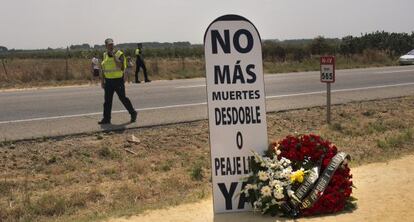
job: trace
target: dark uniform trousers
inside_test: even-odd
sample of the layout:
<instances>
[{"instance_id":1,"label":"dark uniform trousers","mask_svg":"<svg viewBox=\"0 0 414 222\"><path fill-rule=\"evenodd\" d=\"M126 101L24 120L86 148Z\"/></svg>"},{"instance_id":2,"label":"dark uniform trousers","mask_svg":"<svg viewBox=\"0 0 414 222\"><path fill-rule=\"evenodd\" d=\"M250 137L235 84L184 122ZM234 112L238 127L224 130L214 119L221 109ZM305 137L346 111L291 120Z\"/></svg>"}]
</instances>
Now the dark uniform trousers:
<instances>
[{"instance_id":1,"label":"dark uniform trousers","mask_svg":"<svg viewBox=\"0 0 414 222\"><path fill-rule=\"evenodd\" d=\"M136 66L135 77L135 81L136 83L140 81L139 80L138 74L140 70L141 67L143 69L144 77L145 79L143 80L147 81L149 80L147 74L147 70L144 62L142 58L141 59L139 55L136 60Z\"/></svg>"},{"instance_id":2,"label":"dark uniform trousers","mask_svg":"<svg viewBox=\"0 0 414 222\"><path fill-rule=\"evenodd\" d=\"M114 92L116 92L120 100L125 107L128 111L131 114L135 113L135 111L128 97L126 97L124 81L123 78L117 78L115 79L105 79L105 83L104 90L105 91L104 96L105 100L104 105L104 119L109 121L111 120L111 116L112 104Z\"/></svg>"}]
</instances>

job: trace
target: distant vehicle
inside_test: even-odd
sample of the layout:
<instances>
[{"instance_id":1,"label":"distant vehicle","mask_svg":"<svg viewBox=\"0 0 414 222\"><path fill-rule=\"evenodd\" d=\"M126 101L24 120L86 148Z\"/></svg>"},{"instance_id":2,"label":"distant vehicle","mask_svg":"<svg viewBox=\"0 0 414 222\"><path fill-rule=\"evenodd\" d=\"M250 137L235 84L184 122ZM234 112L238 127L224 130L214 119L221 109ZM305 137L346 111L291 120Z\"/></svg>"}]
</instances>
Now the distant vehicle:
<instances>
[{"instance_id":1,"label":"distant vehicle","mask_svg":"<svg viewBox=\"0 0 414 222\"><path fill-rule=\"evenodd\" d=\"M412 50L406 54L400 57L399 60L399 64L402 65L414 65L414 49Z\"/></svg>"}]
</instances>

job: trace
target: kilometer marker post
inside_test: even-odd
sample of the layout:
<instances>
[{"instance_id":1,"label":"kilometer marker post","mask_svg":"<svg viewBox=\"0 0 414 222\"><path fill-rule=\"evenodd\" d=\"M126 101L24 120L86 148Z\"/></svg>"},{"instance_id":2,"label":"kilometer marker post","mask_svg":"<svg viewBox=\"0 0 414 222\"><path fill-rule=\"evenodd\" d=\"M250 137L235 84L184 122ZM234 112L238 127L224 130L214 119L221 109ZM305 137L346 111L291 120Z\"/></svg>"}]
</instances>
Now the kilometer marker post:
<instances>
[{"instance_id":1,"label":"kilometer marker post","mask_svg":"<svg viewBox=\"0 0 414 222\"><path fill-rule=\"evenodd\" d=\"M320 59L320 81L327 84L327 123L330 124L331 122L331 83L335 83L335 57L333 56L322 56Z\"/></svg>"}]
</instances>

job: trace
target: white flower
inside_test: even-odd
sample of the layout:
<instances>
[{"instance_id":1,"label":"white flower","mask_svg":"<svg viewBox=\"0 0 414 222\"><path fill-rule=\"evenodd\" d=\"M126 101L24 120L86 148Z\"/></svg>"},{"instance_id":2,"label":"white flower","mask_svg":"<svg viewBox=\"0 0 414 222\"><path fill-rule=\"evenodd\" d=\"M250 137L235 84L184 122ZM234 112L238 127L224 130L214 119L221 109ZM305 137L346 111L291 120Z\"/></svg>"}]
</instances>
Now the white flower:
<instances>
[{"instance_id":1,"label":"white flower","mask_svg":"<svg viewBox=\"0 0 414 222\"><path fill-rule=\"evenodd\" d=\"M287 180L281 183L283 184L280 184L284 187L289 186L291 184L290 181L291 180Z\"/></svg>"},{"instance_id":2,"label":"white flower","mask_svg":"<svg viewBox=\"0 0 414 222\"><path fill-rule=\"evenodd\" d=\"M260 197L258 200L253 203L254 207L255 209L256 207L256 209L261 207L262 205L262 201L261 203L262 199Z\"/></svg>"},{"instance_id":3,"label":"white flower","mask_svg":"<svg viewBox=\"0 0 414 222\"><path fill-rule=\"evenodd\" d=\"M246 191L251 190L256 190L257 189L257 185L255 184L247 184L245 187L245 189Z\"/></svg>"},{"instance_id":4,"label":"white flower","mask_svg":"<svg viewBox=\"0 0 414 222\"><path fill-rule=\"evenodd\" d=\"M267 173L263 171L260 171L258 172L259 180L263 181L267 181L269 179Z\"/></svg>"},{"instance_id":5,"label":"white flower","mask_svg":"<svg viewBox=\"0 0 414 222\"><path fill-rule=\"evenodd\" d=\"M276 171L274 175L276 179L278 179L282 178L281 173L282 172L278 171L277 172Z\"/></svg>"},{"instance_id":6,"label":"white flower","mask_svg":"<svg viewBox=\"0 0 414 222\"><path fill-rule=\"evenodd\" d=\"M275 193L275 198L280 199L284 199L284 194L282 193L277 193L276 195Z\"/></svg>"},{"instance_id":7,"label":"white flower","mask_svg":"<svg viewBox=\"0 0 414 222\"><path fill-rule=\"evenodd\" d=\"M283 190L282 186L280 189L276 189L274 193L274 197L277 199L283 199L284 197Z\"/></svg>"},{"instance_id":8,"label":"white flower","mask_svg":"<svg viewBox=\"0 0 414 222\"><path fill-rule=\"evenodd\" d=\"M290 166L291 162L290 160L285 158L281 158L281 160L280 161L283 166L283 167L288 168L286 167Z\"/></svg>"},{"instance_id":9,"label":"white flower","mask_svg":"<svg viewBox=\"0 0 414 222\"><path fill-rule=\"evenodd\" d=\"M257 204L258 207L261 207L263 205L261 201L261 200L260 198Z\"/></svg>"},{"instance_id":10,"label":"white flower","mask_svg":"<svg viewBox=\"0 0 414 222\"><path fill-rule=\"evenodd\" d=\"M264 197L269 196L271 196L272 193L270 188L269 186L265 186L261 188L261 193Z\"/></svg>"},{"instance_id":11,"label":"white flower","mask_svg":"<svg viewBox=\"0 0 414 222\"><path fill-rule=\"evenodd\" d=\"M281 153L281 151L280 150L276 150L276 154L278 157Z\"/></svg>"},{"instance_id":12,"label":"white flower","mask_svg":"<svg viewBox=\"0 0 414 222\"><path fill-rule=\"evenodd\" d=\"M290 175L292 174L292 168L290 167L283 169L282 174L281 172L280 177L286 179L290 179Z\"/></svg>"},{"instance_id":13,"label":"white flower","mask_svg":"<svg viewBox=\"0 0 414 222\"><path fill-rule=\"evenodd\" d=\"M271 187L275 187L275 185L277 185L279 181L275 180L271 180L269 183L269 184Z\"/></svg>"},{"instance_id":14,"label":"white flower","mask_svg":"<svg viewBox=\"0 0 414 222\"><path fill-rule=\"evenodd\" d=\"M276 159L275 160L274 158L273 163L270 164L271 167L275 169L279 168L281 166L279 161Z\"/></svg>"},{"instance_id":15,"label":"white flower","mask_svg":"<svg viewBox=\"0 0 414 222\"><path fill-rule=\"evenodd\" d=\"M278 190L283 189L281 185L279 184L277 184L274 186L275 190Z\"/></svg>"},{"instance_id":16,"label":"white flower","mask_svg":"<svg viewBox=\"0 0 414 222\"><path fill-rule=\"evenodd\" d=\"M284 203L286 202L282 200L283 201L277 201L276 199L272 199L271 201L271 205L279 205L279 206L283 204Z\"/></svg>"},{"instance_id":17,"label":"white flower","mask_svg":"<svg viewBox=\"0 0 414 222\"><path fill-rule=\"evenodd\" d=\"M263 161L262 157L258 156L260 155L255 152L253 152L255 158L255 162L258 163L264 162Z\"/></svg>"},{"instance_id":18,"label":"white flower","mask_svg":"<svg viewBox=\"0 0 414 222\"><path fill-rule=\"evenodd\" d=\"M278 185L276 185L275 188L274 193L274 197L277 199L283 199L284 197L284 193L283 195L284 188L282 186Z\"/></svg>"}]
</instances>

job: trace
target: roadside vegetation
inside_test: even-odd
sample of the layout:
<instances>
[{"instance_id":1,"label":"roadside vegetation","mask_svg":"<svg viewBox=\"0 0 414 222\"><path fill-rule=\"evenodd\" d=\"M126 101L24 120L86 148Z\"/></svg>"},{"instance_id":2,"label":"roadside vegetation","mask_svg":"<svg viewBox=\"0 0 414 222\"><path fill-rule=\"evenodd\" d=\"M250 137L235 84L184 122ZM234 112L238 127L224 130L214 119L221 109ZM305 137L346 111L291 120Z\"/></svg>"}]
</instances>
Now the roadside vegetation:
<instances>
[{"instance_id":1,"label":"roadside vegetation","mask_svg":"<svg viewBox=\"0 0 414 222\"><path fill-rule=\"evenodd\" d=\"M278 73L319 70L319 57L328 54L337 56L337 69L359 68L397 65L398 57L414 48L414 34L401 33L373 32L356 37L352 36L347 36L341 39L328 39L321 36L312 39L290 40L281 41L277 40L263 40L264 73ZM100 57L104 49L103 45L96 45L92 47L87 44L73 45L65 49L29 50L17 50L0 47L0 88L16 88L80 84L87 84L93 81L90 71L90 60L94 55ZM156 80L163 79L173 79L203 77L205 73L203 45L193 45L188 42L177 42L175 43L144 43L144 52L147 68L152 79ZM133 58L135 43L117 45Z\"/></svg>"},{"instance_id":2,"label":"roadside vegetation","mask_svg":"<svg viewBox=\"0 0 414 222\"><path fill-rule=\"evenodd\" d=\"M0 221L98 221L106 218L138 214L146 210L166 207L207 198L211 195L210 166L210 158L208 140L208 122L206 120L189 123L145 128L119 132L92 134L73 137L55 138L46 138L28 141L1 141L0 146ZM290 134L296 133L300 134L311 133L319 134L335 143L339 149L352 155L352 167L376 161L384 161L414 153L414 96L400 98L362 102L356 102L332 107L332 125L325 125L325 109L321 107L271 113L267 115L269 140L279 140ZM127 142L131 135L138 137L140 142Z\"/></svg>"}]
</instances>

